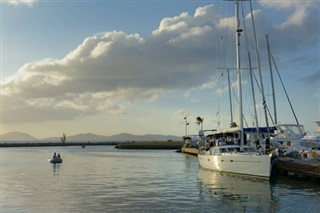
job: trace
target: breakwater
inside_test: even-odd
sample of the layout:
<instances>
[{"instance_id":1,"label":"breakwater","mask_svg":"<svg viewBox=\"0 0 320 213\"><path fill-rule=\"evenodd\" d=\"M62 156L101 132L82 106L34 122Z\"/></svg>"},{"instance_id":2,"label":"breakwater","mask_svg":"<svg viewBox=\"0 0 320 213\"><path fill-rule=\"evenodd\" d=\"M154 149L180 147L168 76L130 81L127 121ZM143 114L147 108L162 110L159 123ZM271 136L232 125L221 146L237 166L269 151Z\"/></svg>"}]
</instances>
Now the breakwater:
<instances>
[{"instance_id":1,"label":"breakwater","mask_svg":"<svg viewBox=\"0 0 320 213\"><path fill-rule=\"evenodd\" d=\"M58 142L7 142L5 143L0 143L0 147L37 147L64 146L83 146L81 147L90 146L111 145L115 146L116 145L120 142L64 142L66 143Z\"/></svg>"},{"instance_id":2,"label":"breakwater","mask_svg":"<svg viewBox=\"0 0 320 213\"><path fill-rule=\"evenodd\" d=\"M117 144L115 148L120 149L179 149L183 146L184 142L180 141L169 141L165 142L133 142L121 143Z\"/></svg>"}]
</instances>

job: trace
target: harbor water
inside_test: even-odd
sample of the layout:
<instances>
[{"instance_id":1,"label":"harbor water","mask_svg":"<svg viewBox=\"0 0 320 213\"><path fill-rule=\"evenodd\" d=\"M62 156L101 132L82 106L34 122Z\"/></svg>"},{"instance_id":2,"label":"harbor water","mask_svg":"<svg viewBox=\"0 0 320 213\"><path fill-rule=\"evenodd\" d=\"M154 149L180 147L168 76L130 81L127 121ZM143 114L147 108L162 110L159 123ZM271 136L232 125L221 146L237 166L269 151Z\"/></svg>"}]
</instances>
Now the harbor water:
<instances>
[{"instance_id":1,"label":"harbor water","mask_svg":"<svg viewBox=\"0 0 320 213\"><path fill-rule=\"evenodd\" d=\"M262 180L210 171L201 169L199 165L197 157L186 154L176 153L171 150L118 150L111 146L88 146L84 148L79 147L1 148L1 212L119 212L123 213L130 212L263 212L319 212L320 206L320 182L281 176L274 176L270 180ZM48 162L54 152L60 153L64 163L55 165Z\"/></svg>"}]
</instances>

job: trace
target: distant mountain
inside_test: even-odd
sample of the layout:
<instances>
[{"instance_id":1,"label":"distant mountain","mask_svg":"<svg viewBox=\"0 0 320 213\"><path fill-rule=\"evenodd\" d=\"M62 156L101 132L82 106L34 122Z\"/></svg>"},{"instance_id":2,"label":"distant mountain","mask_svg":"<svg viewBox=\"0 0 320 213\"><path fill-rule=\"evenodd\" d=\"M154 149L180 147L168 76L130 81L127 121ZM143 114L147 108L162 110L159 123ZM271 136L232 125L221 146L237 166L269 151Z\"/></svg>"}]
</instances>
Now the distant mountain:
<instances>
[{"instance_id":1,"label":"distant mountain","mask_svg":"<svg viewBox=\"0 0 320 213\"><path fill-rule=\"evenodd\" d=\"M38 139L26 133L18 132L8 132L10 133L6 133L1 136L3 142L4 141L37 141Z\"/></svg>"},{"instance_id":2,"label":"distant mountain","mask_svg":"<svg viewBox=\"0 0 320 213\"><path fill-rule=\"evenodd\" d=\"M39 139L44 142L60 142L60 140L61 142L60 137L48 137L50 138L47 138Z\"/></svg>"},{"instance_id":3,"label":"distant mountain","mask_svg":"<svg viewBox=\"0 0 320 213\"><path fill-rule=\"evenodd\" d=\"M182 138L177 136L169 135L150 134L142 135L135 135L126 133L123 133L115 135L109 137L109 140L114 141L166 141L170 140L174 141L181 140Z\"/></svg>"},{"instance_id":4,"label":"distant mountain","mask_svg":"<svg viewBox=\"0 0 320 213\"><path fill-rule=\"evenodd\" d=\"M177 136L171 135L150 134L142 135L137 135L126 133L121 133L116 135L110 136L97 135L92 133L86 133L84 134L80 134L69 136L67 134L67 142L76 142L74 141L80 142L85 141L95 142L99 141L103 142L112 141L166 141L170 140L175 141L180 140L183 138ZM31 136L25 133L17 132L10 132L2 135L2 140L5 141L38 141L40 140ZM60 140L60 136L56 137L44 138L39 141L41 141L59 142Z\"/></svg>"},{"instance_id":5,"label":"distant mountain","mask_svg":"<svg viewBox=\"0 0 320 213\"><path fill-rule=\"evenodd\" d=\"M121 134L114 135L109 137L110 140L117 141L135 141L141 139L142 136L136 135L125 133L119 133ZM143 137L142 141L144 139Z\"/></svg>"},{"instance_id":6,"label":"distant mountain","mask_svg":"<svg viewBox=\"0 0 320 213\"><path fill-rule=\"evenodd\" d=\"M79 134L71 136L67 136L67 141L108 141L109 136L98 135L91 133L86 133L84 134Z\"/></svg>"},{"instance_id":7,"label":"distant mountain","mask_svg":"<svg viewBox=\"0 0 320 213\"><path fill-rule=\"evenodd\" d=\"M88 141L92 142L97 141L145 141L166 141L170 140L175 141L180 140L183 138L177 136L171 135L148 134L144 135L137 135L126 133L121 133L116 135L110 136L97 135L92 133L87 133L85 134L79 134L71 136L67 136L67 141L71 142L74 141ZM41 140L43 141L60 141L60 137L53 137L51 138L47 138Z\"/></svg>"}]
</instances>

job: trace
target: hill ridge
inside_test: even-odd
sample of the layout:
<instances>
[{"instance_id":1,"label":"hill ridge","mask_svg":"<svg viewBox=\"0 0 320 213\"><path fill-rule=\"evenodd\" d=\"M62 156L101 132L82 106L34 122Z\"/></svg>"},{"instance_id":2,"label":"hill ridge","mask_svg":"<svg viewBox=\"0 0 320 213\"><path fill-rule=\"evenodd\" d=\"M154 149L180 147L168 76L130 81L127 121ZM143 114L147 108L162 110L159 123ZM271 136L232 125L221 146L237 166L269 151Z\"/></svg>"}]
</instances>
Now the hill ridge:
<instances>
[{"instance_id":1,"label":"hill ridge","mask_svg":"<svg viewBox=\"0 0 320 213\"><path fill-rule=\"evenodd\" d=\"M89 133L81 133L74 135L67 135L67 141L122 141L156 141L181 140L181 137L173 135L151 134L137 135L129 133L121 133L110 136L100 135L88 132ZM9 132L1 135L2 142L3 141L60 141L60 136L52 137L45 138L39 139L28 134L23 132L13 131L14 132Z\"/></svg>"}]
</instances>

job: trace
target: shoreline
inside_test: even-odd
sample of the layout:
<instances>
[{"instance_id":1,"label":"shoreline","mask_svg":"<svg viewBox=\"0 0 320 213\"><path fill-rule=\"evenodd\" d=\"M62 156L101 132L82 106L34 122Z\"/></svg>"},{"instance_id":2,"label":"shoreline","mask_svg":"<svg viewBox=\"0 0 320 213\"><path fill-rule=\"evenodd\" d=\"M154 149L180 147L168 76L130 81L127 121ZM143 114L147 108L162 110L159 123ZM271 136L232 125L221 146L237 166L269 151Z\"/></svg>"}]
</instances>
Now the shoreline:
<instances>
[{"instance_id":1,"label":"shoreline","mask_svg":"<svg viewBox=\"0 0 320 213\"><path fill-rule=\"evenodd\" d=\"M47 147L68 146L80 146L84 148L86 146L115 146L116 149L179 149L183 146L184 142L180 141L157 141L147 142L149 141L141 142L93 142L87 141L89 142L64 142L66 143L58 142L8 142L0 143L0 148L6 148L27 147Z\"/></svg>"},{"instance_id":2,"label":"shoreline","mask_svg":"<svg viewBox=\"0 0 320 213\"><path fill-rule=\"evenodd\" d=\"M120 143L115 146L115 148L120 149L179 149L183 146L184 142L180 141L167 141L163 142L132 142Z\"/></svg>"},{"instance_id":3,"label":"shoreline","mask_svg":"<svg viewBox=\"0 0 320 213\"><path fill-rule=\"evenodd\" d=\"M64 142L66 143L58 142L15 142L9 143L11 142L6 142L4 143L0 143L0 148L20 147L43 147L62 146L91 146L108 145L112 145L114 146L122 142Z\"/></svg>"}]
</instances>

